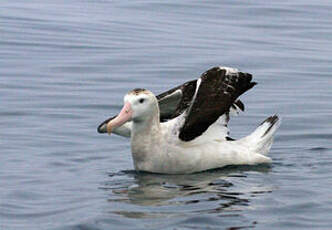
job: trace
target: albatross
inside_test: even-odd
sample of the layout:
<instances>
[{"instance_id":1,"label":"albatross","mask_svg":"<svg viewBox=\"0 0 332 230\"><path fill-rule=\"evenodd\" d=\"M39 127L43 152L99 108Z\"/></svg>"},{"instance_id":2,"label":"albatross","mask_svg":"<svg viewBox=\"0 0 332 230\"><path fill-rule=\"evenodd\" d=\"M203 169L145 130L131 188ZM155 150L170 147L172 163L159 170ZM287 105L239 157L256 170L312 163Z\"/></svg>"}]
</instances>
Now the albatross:
<instances>
[{"instance_id":1,"label":"albatross","mask_svg":"<svg viewBox=\"0 0 332 230\"><path fill-rule=\"evenodd\" d=\"M136 88L130 91L124 96L124 105L119 114L108 119L101 123L97 129L99 133L111 133L130 138L131 142L131 151L135 169L139 171L167 174L184 174L198 172L223 167L229 165L251 165L271 162L271 158L267 156L272 144L274 135L280 124L280 120L277 115L270 116L265 120L248 136L235 140L229 136L228 122L231 115L236 115L245 108L243 103L237 98L258 83L252 81L252 74L241 72L234 68L224 67L213 67L205 72L196 80L190 81L156 96L149 90Z\"/></svg>"}]
</instances>

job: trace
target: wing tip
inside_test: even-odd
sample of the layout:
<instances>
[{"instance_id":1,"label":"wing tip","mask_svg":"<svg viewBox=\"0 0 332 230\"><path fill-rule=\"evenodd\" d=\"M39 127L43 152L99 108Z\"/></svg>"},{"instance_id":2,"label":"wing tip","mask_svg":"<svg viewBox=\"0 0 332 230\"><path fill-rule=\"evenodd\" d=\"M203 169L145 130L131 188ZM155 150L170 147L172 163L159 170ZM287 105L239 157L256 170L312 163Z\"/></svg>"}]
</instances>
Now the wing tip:
<instances>
[{"instance_id":1,"label":"wing tip","mask_svg":"<svg viewBox=\"0 0 332 230\"><path fill-rule=\"evenodd\" d=\"M245 107L242 101L241 100L237 100L237 102L236 100L234 104L242 111L245 111Z\"/></svg>"}]
</instances>

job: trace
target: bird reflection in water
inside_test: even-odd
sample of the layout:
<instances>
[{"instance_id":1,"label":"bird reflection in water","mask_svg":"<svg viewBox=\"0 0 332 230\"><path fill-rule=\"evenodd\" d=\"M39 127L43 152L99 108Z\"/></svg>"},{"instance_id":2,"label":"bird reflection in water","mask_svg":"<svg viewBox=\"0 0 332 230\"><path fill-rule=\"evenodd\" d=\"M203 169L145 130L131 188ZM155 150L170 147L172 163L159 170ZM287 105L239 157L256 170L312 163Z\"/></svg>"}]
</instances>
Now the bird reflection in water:
<instances>
[{"instance_id":1,"label":"bird reflection in water","mask_svg":"<svg viewBox=\"0 0 332 230\"><path fill-rule=\"evenodd\" d=\"M271 170L269 165L259 165L257 166L233 166L194 174L182 175L164 175L138 172L132 171L123 171L116 173L110 173L108 180L99 188L109 192L108 202L112 203L109 208L108 212L130 218L170 217L173 216L187 216L191 214L217 214L220 216L232 216L240 215L241 210L245 209L250 207L250 199L260 194L272 192L271 186L265 186L256 182L247 182L248 178L256 173L267 173Z\"/></svg>"}]
</instances>

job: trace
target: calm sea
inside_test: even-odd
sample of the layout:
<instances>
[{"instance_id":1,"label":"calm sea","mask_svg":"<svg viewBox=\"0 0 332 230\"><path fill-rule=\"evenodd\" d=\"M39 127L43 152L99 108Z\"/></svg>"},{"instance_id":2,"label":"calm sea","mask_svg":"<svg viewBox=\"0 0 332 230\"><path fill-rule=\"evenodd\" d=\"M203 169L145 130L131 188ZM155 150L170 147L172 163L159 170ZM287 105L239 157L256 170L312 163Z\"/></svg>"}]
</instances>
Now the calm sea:
<instances>
[{"instance_id":1,"label":"calm sea","mask_svg":"<svg viewBox=\"0 0 332 230\"><path fill-rule=\"evenodd\" d=\"M2 0L0 10L0 230L50 229L54 230L149 229L332 229L332 22L332 2L323 0L313 1L298 0L290 1L190 1L53 0ZM241 97L247 109L242 115L231 120L231 136L237 138L247 135L266 117L275 113L280 114L283 120L270 153L274 161L271 165L231 167L190 175L173 176L134 173L128 138L97 134L96 126L106 118L117 113L121 107L123 95L132 88L143 87L159 93L184 82L196 78L207 69L215 65L231 66L252 74L259 85Z\"/></svg>"}]
</instances>

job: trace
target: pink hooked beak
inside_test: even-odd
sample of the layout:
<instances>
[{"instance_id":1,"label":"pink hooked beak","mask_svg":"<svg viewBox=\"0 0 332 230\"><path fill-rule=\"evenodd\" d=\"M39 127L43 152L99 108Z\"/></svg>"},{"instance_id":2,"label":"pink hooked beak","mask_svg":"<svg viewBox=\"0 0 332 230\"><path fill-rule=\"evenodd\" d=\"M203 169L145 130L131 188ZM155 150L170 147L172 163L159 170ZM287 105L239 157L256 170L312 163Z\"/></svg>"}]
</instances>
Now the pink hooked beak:
<instances>
[{"instance_id":1,"label":"pink hooked beak","mask_svg":"<svg viewBox=\"0 0 332 230\"><path fill-rule=\"evenodd\" d=\"M110 136L113 127L118 127L122 125L126 122L131 119L132 115L132 110L131 106L129 102L126 102L118 115L113 119L108 122L106 128L107 128L107 132Z\"/></svg>"}]
</instances>

